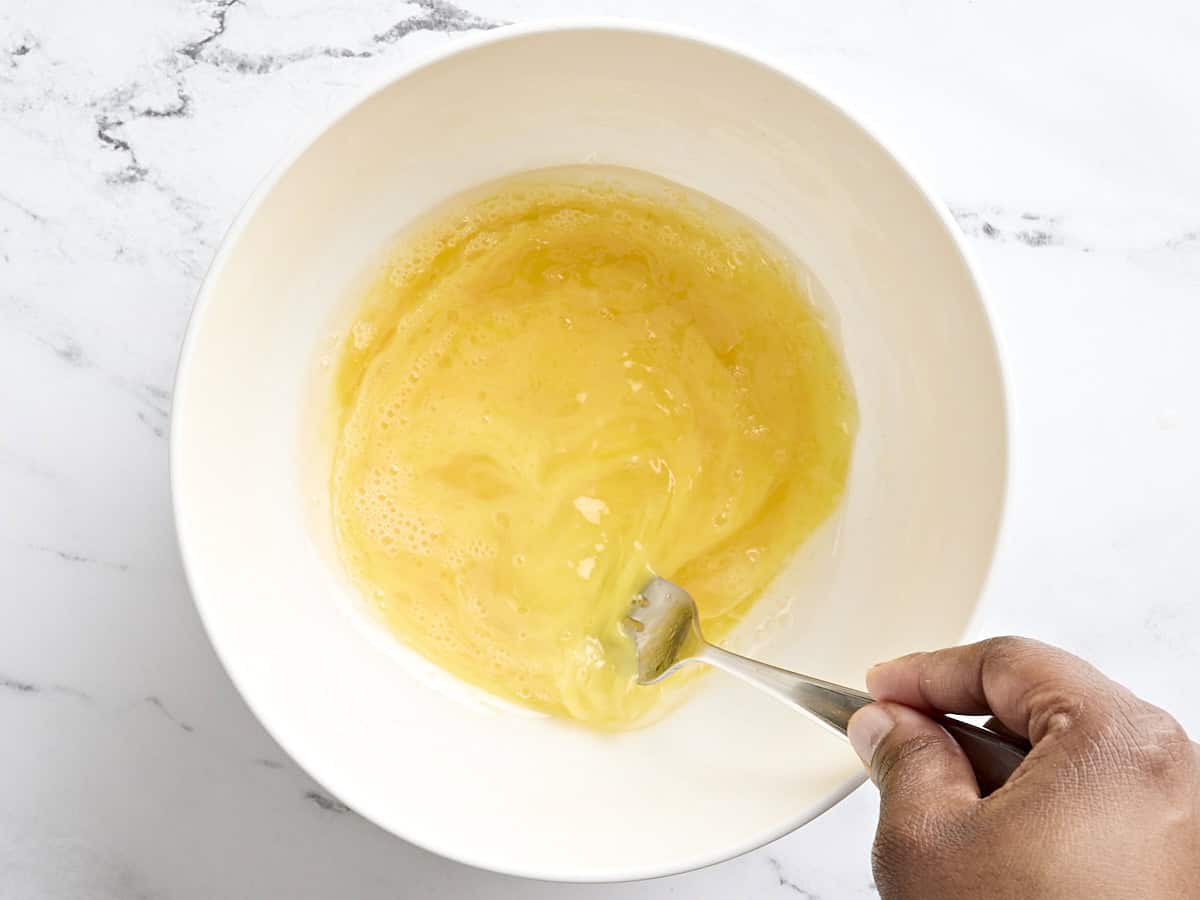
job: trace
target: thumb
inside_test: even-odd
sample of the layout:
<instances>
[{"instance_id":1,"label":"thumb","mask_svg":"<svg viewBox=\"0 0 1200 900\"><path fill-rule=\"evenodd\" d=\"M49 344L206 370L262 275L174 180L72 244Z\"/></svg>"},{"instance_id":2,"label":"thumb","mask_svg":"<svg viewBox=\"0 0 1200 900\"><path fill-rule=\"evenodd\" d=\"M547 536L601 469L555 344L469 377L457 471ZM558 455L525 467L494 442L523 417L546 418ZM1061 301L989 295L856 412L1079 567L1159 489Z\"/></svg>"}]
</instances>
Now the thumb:
<instances>
[{"instance_id":1,"label":"thumb","mask_svg":"<svg viewBox=\"0 0 1200 900\"><path fill-rule=\"evenodd\" d=\"M919 883L940 869L961 850L967 810L979 800L979 791L970 765L955 741L937 723L909 707L889 702L874 702L857 711L849 721L847 733L852 745L869 770L880 792L880 816L872 853L873 869L880 896L918 897L929 896L928 884Z\"/></svg>"},{"instance_id":2,"label":"thumb","mask_svg":"<svg viewBox=\"0 0 1200 900\"><path fill-rule=\"evenodd\" d=\"M881 795L881 819L906 818L927 819L941 811L949 812L967 807L981 796L973 771L961 748L942 727L920 712L896 703L874 702L860 709L849 721L847 733L853 748L869 769Z\"/></svg>"}]
</instances>

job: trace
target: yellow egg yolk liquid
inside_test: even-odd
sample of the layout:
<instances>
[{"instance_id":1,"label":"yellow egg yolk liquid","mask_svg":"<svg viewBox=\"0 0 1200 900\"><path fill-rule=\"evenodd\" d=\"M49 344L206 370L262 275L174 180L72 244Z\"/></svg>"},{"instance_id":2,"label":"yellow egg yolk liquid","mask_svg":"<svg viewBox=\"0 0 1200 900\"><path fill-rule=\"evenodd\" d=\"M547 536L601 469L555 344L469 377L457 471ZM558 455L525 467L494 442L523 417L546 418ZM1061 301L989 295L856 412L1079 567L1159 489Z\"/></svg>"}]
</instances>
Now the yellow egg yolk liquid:
<instances>
[{"instance_id":1,"label":"yellow egg yolk liquid","mask_svg":"<svg viewBox=\"0 0 1200 900\"><path fill-rule=\"evenodd\" d=\"M605 728L626 728L646 719L672 685L637 686L633 645L620 623L634 595L653 573L678 582L696 598L706 636L717 641L735 625L800 544L834 509L844 488L857 420L849 383L824 323L799 286L791 265L748 222L717 203L645 175L634 190L616 169L583 168L526 174L447 207L404 235L369 288L336 353L332 507L339 553L355 581L400 641L460 678L514 703Z\"/></svg>"}]
</instances>

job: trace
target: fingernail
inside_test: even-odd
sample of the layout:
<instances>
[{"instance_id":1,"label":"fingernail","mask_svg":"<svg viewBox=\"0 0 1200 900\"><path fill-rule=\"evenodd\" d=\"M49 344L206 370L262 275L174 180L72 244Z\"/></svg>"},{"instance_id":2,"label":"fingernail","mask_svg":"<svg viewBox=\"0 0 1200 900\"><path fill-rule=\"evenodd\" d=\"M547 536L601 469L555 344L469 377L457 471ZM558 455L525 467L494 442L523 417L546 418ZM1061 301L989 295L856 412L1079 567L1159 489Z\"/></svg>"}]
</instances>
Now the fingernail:
<instances>
[{"instance_id":1,"label":"fingernail","mask_svg":"<svg viewBox=\"0 0 1200 900\"><path fill-rule=\"evenodd\" d=\"M877 748L894 726L895 722L887 711L875 702L864 707L854 714L848 724L847 732L850 743L864 765L869 766Z\"/></svg>"}]
</instances>

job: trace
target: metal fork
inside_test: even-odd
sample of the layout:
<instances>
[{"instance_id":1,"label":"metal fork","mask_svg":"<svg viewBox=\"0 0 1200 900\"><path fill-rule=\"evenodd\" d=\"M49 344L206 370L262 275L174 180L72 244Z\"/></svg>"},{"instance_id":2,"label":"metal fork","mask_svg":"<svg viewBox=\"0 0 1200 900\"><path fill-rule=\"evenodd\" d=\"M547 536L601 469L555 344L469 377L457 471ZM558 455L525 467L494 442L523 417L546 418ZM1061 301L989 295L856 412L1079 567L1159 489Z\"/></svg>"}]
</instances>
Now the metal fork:
<instances>
[{"instance_id":1,"label":"metal fork","mask_svg":"<svg viewBox=\"0 0 1200 900\"><path fill-rule=\"evenodd\" d=\"M657 683L685 664L699 662L719 668L802 711L832 731L845 737L847 724L853 712L874 701L870 694L763 663L709 644L703 637L695 604L688 592L663 578L651 579L636 598L626 619L627 630L633 637L637 651L638 683L647 685ZM1030 750L1028 742L945 716L932 717L958 742L973 767L981 792L985 796L1001 786Z\"/></svg>"}]
</instances>

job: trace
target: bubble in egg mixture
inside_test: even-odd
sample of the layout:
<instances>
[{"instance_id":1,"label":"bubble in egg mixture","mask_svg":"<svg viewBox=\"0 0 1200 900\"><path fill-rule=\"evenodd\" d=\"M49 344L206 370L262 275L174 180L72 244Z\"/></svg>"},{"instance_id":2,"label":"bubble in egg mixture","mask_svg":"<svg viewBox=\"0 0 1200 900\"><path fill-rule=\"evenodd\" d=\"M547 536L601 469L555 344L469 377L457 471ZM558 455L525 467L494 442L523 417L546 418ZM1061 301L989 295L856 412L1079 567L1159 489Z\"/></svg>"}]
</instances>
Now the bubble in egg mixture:
<instances>
[{"instance_id":1,"label":"bubble in egg mixture","mask_svg":"<svg viewBox=\"0 0 1200 900\"><path fill-rule=\"evenodd\" d=\"M529 173L455 200L400 237L367 290L334 360L334 413L337 425L329 489L341 561L397 638L459 677L510 701L603 728L626 728L648 719L676 678L654 687L637 687L632 644L618 626L634 594L654 572L683 584L696 598L707 635L718 640L736 624L803 540L831 513L842 495L856 428L854 398L829 333L783 255L750 223L713 201L649 176L593 166Z\"/></svg>"}]
</instances>

